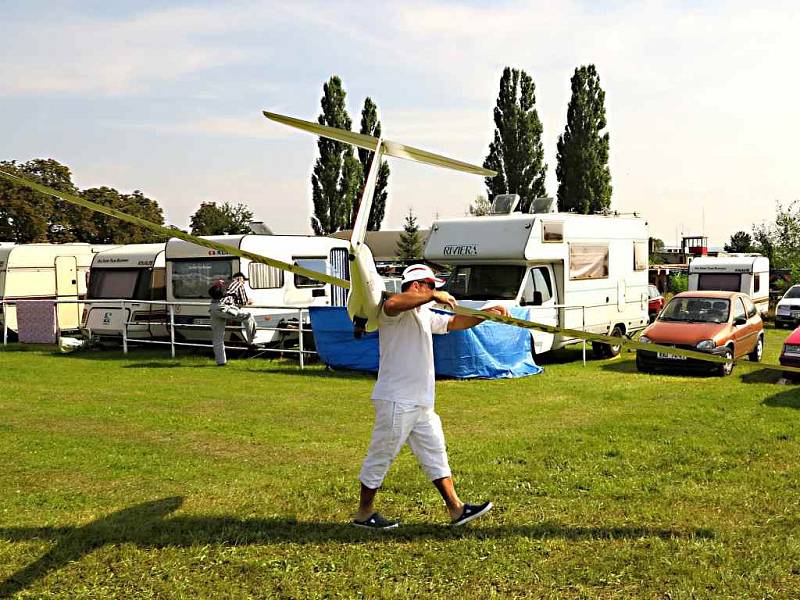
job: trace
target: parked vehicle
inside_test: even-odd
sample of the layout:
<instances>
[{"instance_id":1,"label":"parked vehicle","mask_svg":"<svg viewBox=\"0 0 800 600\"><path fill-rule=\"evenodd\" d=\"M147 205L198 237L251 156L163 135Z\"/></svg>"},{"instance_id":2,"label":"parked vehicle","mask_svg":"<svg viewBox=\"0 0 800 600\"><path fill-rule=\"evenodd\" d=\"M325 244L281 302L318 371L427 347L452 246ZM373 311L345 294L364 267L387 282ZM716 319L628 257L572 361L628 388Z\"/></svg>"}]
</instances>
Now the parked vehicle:
<instances>
[{"instance_id":1,"label":"parked vehicle","mask_svg":"<svg viewBox=\"0 0 800 600\"><path fill-rule=\"evenodd\" d=\"M797 326L800 321L800 285L792 285L781 298L776 305L775 320L776 327L780 328L786 326Z\"/></svg>"},{"instance_id":2,"label":"parked vehicle","mask_svg":"<svg viewBox=\"0 0 800 600\"><path fill-rule=\"evenodd\" d=\"M646 221L635 216L601 215L584 215L569 213L513 213L439 220L433 224L423 255L426 260L453 267L446 288L462 305L478 308L491 304L528 307L530 320L545 324L617 336L628 336L644 328L648 323L648 234ZM534 353L541 353L581 341L570 336L532 331ZM615 356L620 347L594 343L595 354L602 356Z\"/></svg>"},{"instance_id":3,"label":"parked vehicle","mask_svg":"<svg viewBox=\"0 0 800 600\"><path fill-rule=\"evenodd\" d=\"M677 348L705 352L728 359L725 364L717 364L669 353L637 350L636 364L639 371L649 372L657 368L677 368L713 369L723 376L731 374L735 360L747 356L752 361L759 362L763 356L764 344L763 324L758 311L748 295L737 292L683 292L673 297L654 323L647 327L639 338L640 342L672 346Z\"/></svg>"},{"instance_id":4,"label":"parked vehicle","mask_svg":"<svg viewBox=\"0 0 800 600\"><path fill-rule=\"evenodd\" d=\"M7 245L0 246L0 297L4 302L32 299L77 300L85 298L87 289L86 284L91 263L96 253L114 247L109 245L92 245L83 243L55 244L35 244ZM62 331L79 330L83 306L78 303L64 303L56 305L58 327ZM4 304L0 319L0 330L4 321L10 331L17 332L16 306Z\"/></svg>"},{"instance_id":5,"label":"parked vehicle","mask_svg":"<svg viewBox=\"0 0 800 600\"><path fill-rule=\"evenodd\" d=\"M121 340L123 329L128 321L126 336L132 339L143 339L168 337L166 306L148 304L141 301L166 301L165 244L132 244L97 253L92 261L86 300L108 300L109 302L90 302L83 311L81 330L85 335L105 339ZM127 301L124 310L119 300Z\"/></svg>"},{"instance_id":6,"label":"parked vehicle","mask_svg":"<svg viewBox=\"0 0 800 600\"><path fill-rule=\"evenodd\" d=\"M780 364L784 366L800 368L800 326L788 336L784 342L779 360ZM794 380L800 379L800 373L788 372L783 373L787 379Z\"/></svg>"},{"instance_id":7,"label":"parked vehicle","mask_svg":"<svg viewBox=\"0 0 800 600\"><path fill-rule=\"evenodd\" d=\"M346 306L347 290L305 277L288 273L273 267L173 238L166 243L167 301L201 303L202 306L176 306L176 325L209 325L208 305L210 301L207 291L213 281L220 279L229 280L232 274L240 271L249 277L244 288L255 306L247 309L255 316L258 330L255 340L256 345L280 342L286 335L272 329L282 323L297 322L298 309L313 306ZM317 236L269 235L229 235L225 236L212 236L208 239L324 273L348 279L348 241ZM207 342L211 339L210 329L203 327L181 327L177 330L184 339ZM240 333L228 332L225 337L230 341L243 341Z\"/></svg>"},{"instance_id":8,"label":"parked vehicle","mask_svg":"<svg viewBox=\"0 0 800 600\"><path fill-rule=\"evenodd\" d=\"M738 254L729 256L713 257L699 257L689 262L688 291L700 291L711 290L741 292L748 295L756 306L762 316L767 314L769 306L769 259L763 256L752 254Z\"/></svg>"},{"instance_id":9,"label":"parked vehicle","mask_svg":"<svg viewBox=\"0 0 800 600\"><path fill-rule=\"evenodd\" d=\"M649 322L652 323L663 308L665 304L665 299L657 287L653 285L648 285L648 308Z\"/></svg>"}]
</instances>

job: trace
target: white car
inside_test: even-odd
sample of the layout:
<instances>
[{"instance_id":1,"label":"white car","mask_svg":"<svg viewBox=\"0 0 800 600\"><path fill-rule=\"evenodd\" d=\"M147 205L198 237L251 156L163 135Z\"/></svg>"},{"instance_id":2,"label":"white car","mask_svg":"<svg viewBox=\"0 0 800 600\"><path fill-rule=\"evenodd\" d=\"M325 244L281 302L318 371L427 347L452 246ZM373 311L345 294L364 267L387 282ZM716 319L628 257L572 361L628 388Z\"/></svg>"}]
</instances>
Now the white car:
<instances>
[{"instance_id":1,"label":"white car","mask_svg":"<svg viewBox=\"0 0 800 600\"><path fill-rule=\"evenodd\" d=\"M781 327L785 326L794 327L800 322L800 285L794 285L788 289L784 295L779 301L776 307L776 315L775 317L776 327Z\"/></svg>"}]
</instances>

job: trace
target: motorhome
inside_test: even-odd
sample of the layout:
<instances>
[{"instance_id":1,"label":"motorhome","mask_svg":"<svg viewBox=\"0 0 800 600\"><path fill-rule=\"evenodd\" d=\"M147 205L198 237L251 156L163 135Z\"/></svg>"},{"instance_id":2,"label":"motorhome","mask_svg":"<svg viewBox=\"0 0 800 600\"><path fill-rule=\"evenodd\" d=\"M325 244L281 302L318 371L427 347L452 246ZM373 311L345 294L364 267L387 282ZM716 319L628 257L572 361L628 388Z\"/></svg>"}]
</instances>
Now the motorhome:
<instances>
[{"instance_id":1,"label":"motorhome","mask_svg":"<svg viewBox=\"0 0 800 600\"><path fill-rule=\"evenodd\" d=\"M767 257L756 254L733 254L728 256L706 257L698 257L689 262L688 291L703 291L707 290L740 292L748 294L762 316L767 313L769 306L769 261Z\"/></svg>"},{"instance_id":2,"label":"motorhome","mask_svg":"<svg viewBox=\"0 0 800 600\"><path fill-rule=\"evenodd\" d=\"M446 289L463 305L476 308L494 304L528 307L528 319L544 324L616 336L631 335L648 325L648 224L638 216L600 215L582 215L570 213L514 213L511 205L501 214L440 220L434 222L424 250L425 260L452 266ZM567 335L533 331L534 353L541 353L580 341ZM619 346L593 344L593 350L599 356L612 356L619 352Z\"/></svg>"},{"instance_id":3,"label":"motorhome","mask_svg":"<svg viewBox=\"0 0 800 600\"><path fill-rule=\"evenodd\" d=\"M166 337L168 333L166 322L167 309L164 305L150 304L145 301L166 301L165 244L132 244L104 251L96 254L91 266L87 294L81 329L85 335L102 339L121 339L124 328L129 339L144 339Z\"/></svg>"},{"instance_id":4,"label":"motorhome","mask_svg":"<svg viewBox=\"0 0 800 600\"><path fill-rule=\"evenodd\" d=\"M33 299L76 300L85 298L87 278L92 261L96 253L114 247L109 245L93 245L82 243L56 244L39 243L35 244L7 245L0 247L0 298L3 302L1 320L12 333L17 331L16 307L13 303L20 300ZM62 331L79 330L83 306L78 303L56 304L58 328Z\"/></svg>"},{"instance_id":5,"label":"motorhome","mask_svg":"<svg viewBox=\"0 0 800 600\"><path fill-rule=\"evenodd\" d=\"M254 344L269 344L280 341L285 335L273 329L283 322L298 318L298 309L314 306L345 306L347 299L346 289L280 270L273 267L173 238L166 243L167 301L177 303L175 320L180 335L187 340L210 341L210 329L203 327L209 324L208 305L209 301L208 289L215 280L223 279L227 281L236 272L243 272L248 278L245 289L254 306L247 309L255 316L258 329ZM214 241L348 280L348 241L324 237L287 235L229 235L208 237ZM229 341L243 341L238 333L229 332L226 337Z\"/></svg>"}]
</instances>

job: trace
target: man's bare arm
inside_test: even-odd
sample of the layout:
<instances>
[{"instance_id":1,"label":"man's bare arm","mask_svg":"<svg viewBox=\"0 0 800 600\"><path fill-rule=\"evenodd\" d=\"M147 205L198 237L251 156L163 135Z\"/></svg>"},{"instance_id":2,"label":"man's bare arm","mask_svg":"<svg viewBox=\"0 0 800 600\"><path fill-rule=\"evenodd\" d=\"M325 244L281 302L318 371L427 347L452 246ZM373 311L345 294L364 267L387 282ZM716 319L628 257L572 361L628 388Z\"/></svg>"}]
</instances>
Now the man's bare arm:
<instances>
[{"instance_id":1,"label":"man's bare arm","mask_svg":"<svg viewBox=\"0 0 800 600\"><path fill-rule=\"evenodd\" d=\"M484 321L482 318L463 315L455 315L450 321L448 325L448 331L454 331L467 329L475 326ZM495 306L482 309L483 312L494 313L503 316L507 316L508 312L504 306Z\"/></svg>"},{"instance_id":2,"label":"man's bare arm","mask_svg":"<svg viewBox=\"0 0 800 600\"><path fill-rule=\"evenodd\" d=\"M386 315L391 316L396 316L404 312L433 301L452 307L455 306L455 299L449 294L445 292L426 289L417 291L408 290L404 292L390 296L383 304L383 310Z\"/></svg>"}]
</instances>

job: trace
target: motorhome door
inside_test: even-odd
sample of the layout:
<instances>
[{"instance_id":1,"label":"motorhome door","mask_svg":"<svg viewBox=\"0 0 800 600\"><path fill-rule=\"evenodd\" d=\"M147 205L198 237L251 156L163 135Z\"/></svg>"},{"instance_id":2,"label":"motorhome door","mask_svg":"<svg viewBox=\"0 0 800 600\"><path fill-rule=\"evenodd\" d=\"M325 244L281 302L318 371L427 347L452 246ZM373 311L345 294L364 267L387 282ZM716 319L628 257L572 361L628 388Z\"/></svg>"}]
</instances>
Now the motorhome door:
<instances>
[{"instance_id":1,"label":"motorhome door","mask_svg":"<svg viewBox=\"0 0 800 600\"><path fill-rule=\"evenodd\" d=\"M57 256L55 260L56 295L59 300L78 300L77 261L75 256ZM58 325L61 330L79 329L81 308L77 303L58 303L57 308L57 315Z\"/></svg>"},{"instance_id":2,"label":"motorhome door","mask_svg":"<svg viewBox=\"0 0 800 600\"><path fill-rule=\"evenodd\" d=\"M537 265L529 268L524 282L520 304L529 310L528 319L535 322L558 327L558 310L556 306L556 292L554 284L555 280L552 268L548 265ZM549 351L553 346L554 335L546 332L532 330L532 336L535 354L538 354Z\"/></svg>"}]
</instances>

